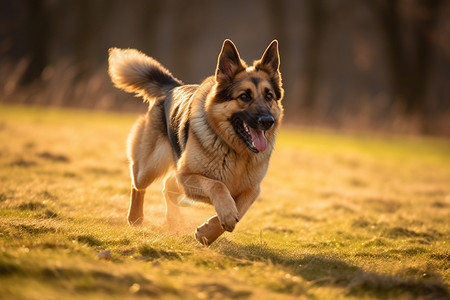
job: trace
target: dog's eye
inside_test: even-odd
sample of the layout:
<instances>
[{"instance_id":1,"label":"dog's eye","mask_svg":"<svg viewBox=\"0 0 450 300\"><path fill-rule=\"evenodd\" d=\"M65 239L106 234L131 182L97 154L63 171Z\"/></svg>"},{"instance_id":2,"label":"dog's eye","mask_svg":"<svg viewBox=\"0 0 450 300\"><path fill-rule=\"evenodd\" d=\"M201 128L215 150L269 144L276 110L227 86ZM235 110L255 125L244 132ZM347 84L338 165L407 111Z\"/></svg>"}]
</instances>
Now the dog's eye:
<instances>
[{"instance_id":1,"label":"dog's eye","mask_svg":"<svg viewBox=\"0 0 450 300\"><path fill-rule=\"evenodd\" d=\"M243 93L238 96L238 100L239 99L243 101L249 101L251 100L251 96L246 92L247 93Z\"/></svg>"},{"instance_id":2,"label":"dog's eye","mask_svg":"<svg viewBox=\"0 0 450 300\"><path fill-rule=\"evenodd\" d=\"M268 101L270 101L274 99L274 97L272 93L268 91L266 93L265 99Z\"/></svg>"}]
</instances>

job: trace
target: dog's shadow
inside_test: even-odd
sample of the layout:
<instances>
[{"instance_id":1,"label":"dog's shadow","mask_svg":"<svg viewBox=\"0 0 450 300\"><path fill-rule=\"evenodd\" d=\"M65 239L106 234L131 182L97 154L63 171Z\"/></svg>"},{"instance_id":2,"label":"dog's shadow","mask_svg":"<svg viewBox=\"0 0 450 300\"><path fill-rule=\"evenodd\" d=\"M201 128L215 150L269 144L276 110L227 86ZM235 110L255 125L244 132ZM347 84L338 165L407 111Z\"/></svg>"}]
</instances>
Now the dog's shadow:
<instances>
[{"instance_id":1,"label":"dog's shadow","mask_svg":"<svg viewBox=\"0 0 450 300\"><path fill-rule=\"evenodd\" d=\"M315 255L305 254L295 255L284 250L275 249L263 244L245 245L235 243L223 238L216 244L216 250L225 255L243 262L265 262L280 267L293 276L298 276L310 284L317 286L339 287L347 289L347 295L362 296L370 296L382 299L390 298L405 294L415 297L424 297L424 299L449 299L450 294L447 285L443 282L441 278L423 279L405 278L372 272L368 272L359 267L335 257L320 255Z\"/></svg>"}]
</instances>

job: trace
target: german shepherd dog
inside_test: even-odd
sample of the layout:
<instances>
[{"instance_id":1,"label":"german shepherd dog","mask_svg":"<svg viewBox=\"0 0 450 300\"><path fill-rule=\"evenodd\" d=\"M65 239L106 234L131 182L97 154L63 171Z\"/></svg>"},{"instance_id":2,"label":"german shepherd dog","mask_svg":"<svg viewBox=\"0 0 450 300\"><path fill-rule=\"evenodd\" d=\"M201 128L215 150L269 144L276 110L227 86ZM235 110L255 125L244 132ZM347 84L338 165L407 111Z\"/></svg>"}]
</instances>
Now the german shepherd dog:
<instances>
[{"instance_id":1,"label":"german shepherd dog","mask_svg":"<svg viewBox=\"0 0 450 300\"><path fill-rule=\"evenodd\" d=\"M131 199L128 214L128 224L137 225L143 223L143 206L145 190L156 179L165 176L163 192L166 203L166 219L169 226L176 224L180 216L177 198L182 194L193 200L212 204L217 214L196 229L195 237L201 244L210 245L225 231L232 232L259 194L261 182L267 170L274 144L276 131L281 121L283 113L281 102L283 93L279 62L278 42L274 40L265 51L261 59L256 61L250 67L242 60L232 40L225 40L218 59L215 75L207 78L200 84L185 85L155 60L134 49L123 49L113 48L109 50L109 73L116 87L140 96L149 104L148 112L135 122L128 139L128 152L132 182Z\"/></svg>"}]
</instances>

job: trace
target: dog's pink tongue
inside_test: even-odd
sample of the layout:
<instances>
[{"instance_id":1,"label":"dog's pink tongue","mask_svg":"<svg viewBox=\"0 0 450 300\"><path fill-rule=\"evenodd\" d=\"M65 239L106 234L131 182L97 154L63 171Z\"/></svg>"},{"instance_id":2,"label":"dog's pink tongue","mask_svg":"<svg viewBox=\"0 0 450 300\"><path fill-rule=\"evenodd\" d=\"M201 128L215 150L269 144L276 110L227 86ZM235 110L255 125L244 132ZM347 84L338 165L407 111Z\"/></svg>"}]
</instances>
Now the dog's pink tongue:
<instances>
[{"instance_id":1,"label":"dog's pink tongue","mask_svg":"<svg viewBox=\"0 0 450 300\"><path fill-rule=\"evenodd\" d=\"M267 147L267 140L264 135L264 131L251 128L250 127L250 131L254 145L258 151L263 152Z\"/></svg>"}]
</instances>

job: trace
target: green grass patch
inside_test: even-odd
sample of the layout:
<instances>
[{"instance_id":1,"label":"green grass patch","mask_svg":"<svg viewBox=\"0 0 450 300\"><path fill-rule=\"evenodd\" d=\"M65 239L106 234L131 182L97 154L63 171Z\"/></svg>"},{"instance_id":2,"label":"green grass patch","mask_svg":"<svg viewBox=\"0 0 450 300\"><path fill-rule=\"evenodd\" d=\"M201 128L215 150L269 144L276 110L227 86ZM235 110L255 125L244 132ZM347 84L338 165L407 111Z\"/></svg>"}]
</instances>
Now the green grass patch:
<instances>
[{"instance_id":1,"label":"green grass patch","mask_svg":"<svg viewBox=\"0 0 450 300\"><path fill-rule=\"evenodd\" d=\"M125 224L130 185L125 147L126 135L137 116L124 114L0 105L0 246L0 296L6 299L134 299L151 298L174 299L448 299L450 276L450 231L448 218L450 214L450 141L431 138L357 135L305 130L281 129L268 173L263 183L260 197L232 234L226 233L207 249L193 239L194 229L214 213L212 209L201 205L181 208L185 224L173 231L165 226L161 181L149 187L146 196L144 225L136 228Z\"/></svg>"}]
</instances>

